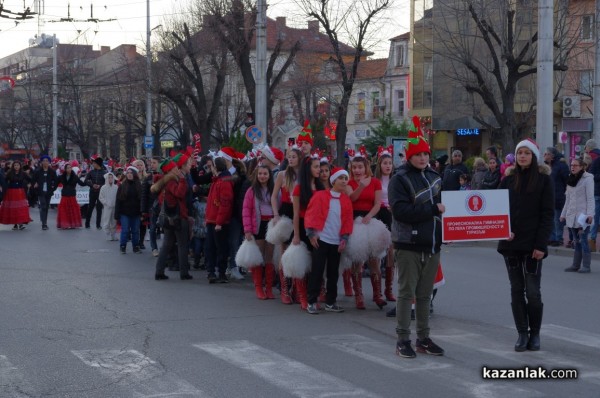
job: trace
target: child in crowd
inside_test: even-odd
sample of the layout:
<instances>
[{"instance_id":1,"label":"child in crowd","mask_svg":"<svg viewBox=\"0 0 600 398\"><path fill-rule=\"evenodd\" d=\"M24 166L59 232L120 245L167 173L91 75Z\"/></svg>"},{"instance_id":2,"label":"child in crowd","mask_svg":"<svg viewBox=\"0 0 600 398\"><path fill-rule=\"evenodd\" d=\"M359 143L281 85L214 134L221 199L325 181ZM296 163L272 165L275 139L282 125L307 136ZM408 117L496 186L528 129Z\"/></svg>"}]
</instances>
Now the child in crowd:
<instances>
[{"instance_id":1,"label":"child in crowd","mask_svg":"<svg viewBox=\"0 0 600 398\"><path fill-rule=\"evenodd\" d=\"M468 174L461 174L459 178L460 188L461 191L470 190L471 190L470 182L470 178Z\"/></svg>"},{"instance_id":2,"label":"child in crowd","mask_svg":"<svg viewBox=\"0 0 600 398\"><path fill-rule=\"evenodd\" d=\"M106 235L106 239L110 241L117 241L116 232L116 226L117 224L114 216L118 187L116 183L116 177L111 171L103 175L106 182L101 188L99 194L99 199L103 206L102 219L102 228Z\"/></svg>"}]
</instances>

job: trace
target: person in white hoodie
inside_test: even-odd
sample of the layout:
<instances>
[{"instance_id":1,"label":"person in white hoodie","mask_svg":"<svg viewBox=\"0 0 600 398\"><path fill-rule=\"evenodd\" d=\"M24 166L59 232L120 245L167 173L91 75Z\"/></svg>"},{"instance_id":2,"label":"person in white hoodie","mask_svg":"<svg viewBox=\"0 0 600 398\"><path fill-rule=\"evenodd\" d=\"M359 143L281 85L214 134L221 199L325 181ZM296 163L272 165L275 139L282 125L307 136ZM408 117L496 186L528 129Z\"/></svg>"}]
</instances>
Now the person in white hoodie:
<instances>
[{"instance_id":1,"label":"person in white hoodie","mask_svg":"<svg viewBox=\"0 0 600 398\"><path fill-rule=\"evenodd\" d=\"M588 240L590 229L595 213L594 188L594 176L585 171L585 165L582 158L572 159L570 166L570 173L567 180L566 196L566 200L560 216L560 221L565 222L573 236L574 242L574 253L573 262L571 266L565 269L566 272L590 273L591 255Z\"/></svg>"},{"instance_id":2,"label":"person in white hoodie","mask_svg":"<svg viewBox=\"0 0 600 398\"><path fill-rule=\"evenodd\" d=\"M101 188L99 194L99 199L103 207L102 220L102 228L106 234L106 239L110 241L114 241L118 240L116 236L116 221L114 216L118 187L116 183L116 179L113 173L109 172L104 175L105 183Z\"/></svg>"}]
</instances>

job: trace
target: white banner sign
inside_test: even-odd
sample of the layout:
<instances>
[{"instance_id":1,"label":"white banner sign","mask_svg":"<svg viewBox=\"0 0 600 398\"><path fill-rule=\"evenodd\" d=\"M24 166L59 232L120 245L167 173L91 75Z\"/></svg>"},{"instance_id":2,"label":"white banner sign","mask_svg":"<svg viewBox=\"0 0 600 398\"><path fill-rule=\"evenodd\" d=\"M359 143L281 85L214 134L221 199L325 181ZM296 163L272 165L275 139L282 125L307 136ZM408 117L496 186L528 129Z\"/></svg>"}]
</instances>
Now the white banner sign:
<instances>
[{"instance_id":1,"label":"white banner sign","mask_svg":"<svg viewBox=\"0 0 600 398\"><path fill-rule=\"evenodd\" d=\"M78 205L84 205L89 203L89 195L90 187L76 186L76 197ZM54 192L53 196L51 197L50 204L58 204L60 203L62 187L58 187Z\"/></svg>"}]
</instances>

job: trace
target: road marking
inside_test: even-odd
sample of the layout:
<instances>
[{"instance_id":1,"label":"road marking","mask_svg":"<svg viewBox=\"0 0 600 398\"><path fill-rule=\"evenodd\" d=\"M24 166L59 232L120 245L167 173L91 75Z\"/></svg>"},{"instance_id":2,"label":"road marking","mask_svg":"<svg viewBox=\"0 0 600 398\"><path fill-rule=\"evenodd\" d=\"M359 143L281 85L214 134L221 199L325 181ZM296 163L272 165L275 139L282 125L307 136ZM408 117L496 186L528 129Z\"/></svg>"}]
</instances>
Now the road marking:
<instances>
[{"instance_id":1,"label":"road marking","mask_svg":"<svg viewBox=\"0 0 600 398\"><path fill-rule=\"evenodd\" d=\"M71 352L89 366L99 369L101 373L108 377L115 382L134 389L136 397L144 398L155 397L193 397L204 398L209 396L189 383L168 373L154 361L135 350L83 350Z\"/></svg>"},{"instance_id":2,"label":"road marking","mask_svg":"<svg viewBox=\"0 0 600 398\"><path fill-rule=\"evenodd\" d=\"M330 375L299 362L244 340L237 341L225 341L217 343L208 343L198 344L194 346L216 357L255 374L270 383L298 397L305 398L348 397L379 397L379 396L362 389L346 381Z\"/></svg>"},{"instance_id":3,"label":"road marking","mask_svg":"<svg viewBox=\"0 0 600 398\"><path fill-rule=\"evenodd\" d=\"M536 391L506 384L492 384L488 382L482 382L480 376L480 368L474 369L469 369L457 366L456 361L442 357L433 358L419 353L416 359L407 360L394 355L394 344L385 344L360 335L349 334L347 335L337 335L317 336L311 337L316 341L349 354L389 368L394 370L409 371L416 370L420 372L408 377L420 377L420 375L431 375L425 371L435 371L435 377L426 377L426 383L437 384L458 391L463 395L479 398L503 398L507 396L525 396L532 397L544 395ZM419 362L422 357L427 363Z\"/></svg>"},{"instance_id":4,"label":"road marking","mask_svg":"<svg viewBox=\"0 0 600 398\"><path fill-rule=\"evenodd\" d=\"M6 356L0 354L0 397L7 397L16 398L36 396L31 385L25 381L22 373L14 366L8 360Z\"/></svg>"},{"instance_id":5,"label":"road marking","mask_svg":"<svg viewBox=\"0 0 600 398\"><path fill-rule=\"evenodd\" d=\"M595 348L600 348L600 335L584 331L561 326L552 324L547 325L542 325L541 335L550 337L566 341L570 344L577 344Z\"/></svg>"}]
</instances>

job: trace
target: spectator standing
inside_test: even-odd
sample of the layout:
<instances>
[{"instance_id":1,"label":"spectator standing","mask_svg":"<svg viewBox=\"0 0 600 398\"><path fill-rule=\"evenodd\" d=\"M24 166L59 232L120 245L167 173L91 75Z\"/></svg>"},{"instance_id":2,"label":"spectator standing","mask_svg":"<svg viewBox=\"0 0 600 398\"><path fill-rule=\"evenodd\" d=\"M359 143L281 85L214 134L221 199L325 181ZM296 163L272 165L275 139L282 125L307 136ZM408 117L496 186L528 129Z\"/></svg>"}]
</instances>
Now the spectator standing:
<instances>
[{"instance_id":1,"label":"spectator standing","mask_svg":"<svg viewBox=\"0 0 600 398\"><path fill-rule=\"evenodd\" d=\"M491 158L488 162L488 169L485 174L482 183L481 181L480 189L484 190L497 189L501 179L500 172L498 168L497 158Z\"/></svg>"},{"instance_id":2,"label":"spectator standing","mask_svg":"<svg viewBox=\"0 0 600 398\"><path fill-rule=\"evenodd\" d=\"M101 157L96 157L92 163L92 169L87 174L85 180L85 184L90 187L88 208L86 216L85 226L86 230L90 228L90 222L94 209L96 209L96 225L97 229L101 229L102 209L102 205L98 199L100 189L105 182L104 177L106 170L104 169L103 160Z\"/></svg>"},{"instance_id":3,"label":"spectator standing","mask_svg":"<svg viewBox=\"0 0 600 398\"><path fill-rule=\"evenodd\" d=\"M591 139L586 142L584 149L591 157L592 161L591 165L587 171L594 176L594 196L595 206L594 219L590 234L590 242L589 240L590 251L595 252L597 248L596 242L598 229L600 222L600 150L595 140Z\"/></svg>"},{"instance_id":4,"label":"spectator standing","mask_svg":"<svg viewBox=\"0 0 600 398\"><path fill-rule=\"evenodd\" d=\"M51 198L58 185L56 172L50 168L51 157L47 155L41 155L41 166L34 172L33 179L33 188L37 191L37 195L39 203L40 219L42 226L42 230L48 230L47 220L50 203Z\"/></svg>"},{"instance_id":5,"label":"spectator standing","mask_svg":"<svg viewBox=\"0 0 600 398\"><path fill-rule=\"evenodd\" d=\"M460 184L459 179L462 174L470 174L467 168L463 162L463 153L459 150L453 150L452 155L451 162L444 170L442 182L442 189L445 191L456 191L460 190Z\"/></svg>"},{"instance_id":6,"label":"spectator standing","mask_svg":"<svg viewBox=\"0 0 600 398\"><path fill-rule=\"evenodd\" d=\"M120 245L120 250L122 254L126 254L126 246L130 236L131 238L134 253L142 254L139 246L140 232L141 206L141 183L139 178L138 169L133 166L129 166L126 170L125 175L125 179L118 188L114 219L120 221L121 226Z\"/></svg>"},{"instance_id":7,"label":"spectator standing","mask_svg":"<svg viewBox=\"0 0 600 398\"><path fill-rule=\"evenodd\" d=\"M471 182L471 190L477 190L481 189L481 185L483 181L485 175L488 170L487 166L483 158L479 157L474 159L473 166L473 172Z\"/></svg>"},{"instance_id":8,"label":"spectator standing","mask_svg":"<svg viewBox=\"0 0 600 398\"><path fill-rule=\"evenodd\" d=\"M569 175L569 168L565 162L563 156L556 148L548 147L544 153L544 162L551 167L551 178L554 184L554 196L555 202L554 221L554 225L549 244L552 246L559 246L563 244L563 235L565 224L560 221L560 215L565 203L565 196L567 179Z\"/></svg>"}]
</instances>

